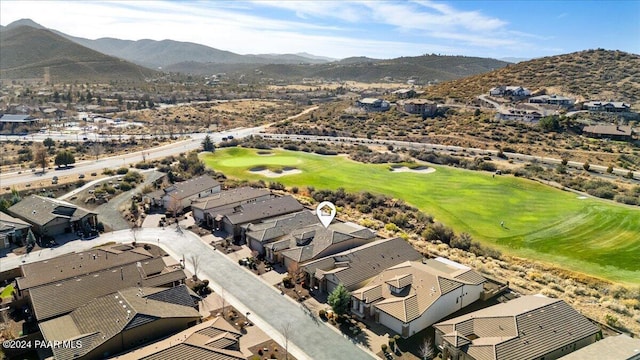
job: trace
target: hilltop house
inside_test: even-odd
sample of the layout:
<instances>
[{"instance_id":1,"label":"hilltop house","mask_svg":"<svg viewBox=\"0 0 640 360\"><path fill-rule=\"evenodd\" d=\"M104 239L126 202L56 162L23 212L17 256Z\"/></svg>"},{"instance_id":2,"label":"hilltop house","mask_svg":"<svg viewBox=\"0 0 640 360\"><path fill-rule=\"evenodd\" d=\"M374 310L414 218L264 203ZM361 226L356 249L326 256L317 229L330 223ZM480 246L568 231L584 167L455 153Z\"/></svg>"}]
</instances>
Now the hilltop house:
<instances>
[{"instance_id":1,"label":"hilltop house","mask_svg":"<svg viewBox=\"0 0 640 360\"><path fill-rule=\"evenodd\" d=\"M220 183L208 175L204 175L198 177L174 184L163 189L146 194L145 197L152 205L160 206L170 211L182 212L185 208L189 208L193 200L219 193L221 189Z\"/></svg>"},{"instance_id":2,"label":"hilltop house","mask_svg":"<svg viewBox=\"0 0 640 360\"><path fill-rule=\"evenodd\" d=\"M306 283L324 293L331 293L340 283L350 291L362 288L383 270L408 261L419 261L424 257L407 242L401 238L375 240L354 248L305 263L302 268L306 275Z\"/></svg>"},{"instance_id":3,"label":"hilltop house","mask_svg":"<svg viewBox=\"0 0 640 360\"><path fill-rule=\"evenodd\" d=\"M132 287L89 300L68 314L39 324L44 340L48 342L79 342L81 346L55 346L51 349L56 360L105 358L148 342L186 329L199 323L201 318L190 292L185 285L171 288Z\"/></svg>"},{"instance_id":4,"label":"hilltop house","mask_svg":"<svg viewBox=\"0 0 640 360\"><path fill-rule=\"evenodd\" d=\"M423 261L408 261L391 267L383 271L365 286L352 292L351 313L362 318L371 318L399 334L404 338L411 336L449 315L480 299L486 279L478 273L470 268L455 262L442 258L436 258Z\"/></svg>"},{"instance_id":5,"label":"hilltop house","mask_svg":"<svg viewBox=\"0 0 640 360\"><path fill-rule=\"evenodd\" d=\"M630 111L630 105L626 103L622 102L615 102L611 101L607 102L601 101L589 101L584 103L583 104L583 109L590 111L603 112L625 112L625 113Z\"/></svg>"},{"instance_id":6,"label":"hilltop house","mask_svg":"<svg viewBox=\"0 0 640 360\"><path fill-rule=\"evenodd\" d=\"M392 94L396 95L399 99L407 99L412 98L416 96L416 91L412 89L400 89L392 92Z\"/></svg>"},{"instance_id":7,"label":"hilltop house","mask_svg":"<svg viewBox=\"0 0 640 360\"><path fill-rule=\"evenodd\" d=\"M389 110L390 106L389 102L382 99L376 98L364 98L357 101L355 105L361 108L368 112L381 112Z\"/></svg>"},{"instance_id":8,"label":"hilltop house","mask_svg":"<svg viewBox=\"0 0 640 360\"><path fill-rule=\"evenodd\" d=\"M533 103L544 104L554 105L566 107L571 107L574 103L574 99L573 99L558 95L542 95L529 98L529 103Z\"/></svg>"},{"instance_id":9,"label":"hilltop house","mask_svg":"<svg viewBox=\"0 0 640 360\"><path fill-rule=\"evenodd\" d=\"M535 122L539 121L542 117L542 114L540 112L532 110L514 109L508 109L498 112L495 116L496 120L514 121Z\"/></svg>"},{"instance_id":10,"label":"hilltop house","mask_svg":"<svg viewBox=\"0 0 640 360\"><path fill-rule=\"evenodd\" d=\"M20 246L26 244L26 238L31 227L31 225L21 219L15 218L3 212L0 212L0 249L8 248L13 244Z\"/></svg>"},{"instance_id":11,"label":"hilltop house","mask_svg":"<svg viewBox=\"0 0 640 360\"><path fill-rule=\"evenodd\" d=\"M599 328L562 300L549 298L539 295L521 297L513 300L435 324L436 345L443 351L443 358L455 360L526 360L555 359L595 342L601 334Z\"/></svg>"},{"instance_id":12,"label":"hilltop house","mask_svg":"<svg viewBox=\"0 0 640 360\"><path fill-rule=\"evenodd\" d=\"M70 232L81 232L83 235L88 234L97 234L95 229L97 224L97 214L91 211L67 202L61 200L35 195L30 195L14 205L7 209L8 213L31 224L33 231L40 236L54 236Z\"/></svg>"},{"instance_id":13,"label":"hilltop house","mask_svg":"<svg viewBox=\"0 0 640 360\"><path fill-rule=\"evenodd\" d=\"M488 95L492 96L511 97L509 96L518 97L523 97L530 96L531 92L527 89L520 86L499 86L497 87L491 88Z\"/></svg>"},{"instance_id":14,"label":"hilltop house","mask_svg":"<svg viewBox=\"0 0 640 360\"><path fill-rule=\"evenodd\" d=\"M432 116L436 114L437 108L437 103L433 102L426 99L411 99L409 100L405 100L398 103L398 107L401 107L402 111L412 114L418 114L424 116Z\"/></svg>"},{"instance_id":15,"label":"hilltop house","mask_svg":"<svg viewBox=\"0 0 640 360\"><path fill-rule=\"evenodd\" d=\"M633 130L631 126L609 125L593 125L589 126L585 126L583 129L583 134L588 137L597 138L602 138L614 140L619 141L632 141L632 136Z\"/></svg>"},{"instance_id":16,"label":"hilltop house","mask_svg":"<svg viewBox=\"0 0 640 360\"><path fill-rule=\"evenodd\" d=\"M237 207L241 205L263 201L275 196L268 190L259 188L243 187L222 191L216 194L194 200L191 204L192 213L194 220L198 223L203 224L211 228L218 228L222 226L222 222L223 216L234 212Z\"/></svg>"}]
</instances>

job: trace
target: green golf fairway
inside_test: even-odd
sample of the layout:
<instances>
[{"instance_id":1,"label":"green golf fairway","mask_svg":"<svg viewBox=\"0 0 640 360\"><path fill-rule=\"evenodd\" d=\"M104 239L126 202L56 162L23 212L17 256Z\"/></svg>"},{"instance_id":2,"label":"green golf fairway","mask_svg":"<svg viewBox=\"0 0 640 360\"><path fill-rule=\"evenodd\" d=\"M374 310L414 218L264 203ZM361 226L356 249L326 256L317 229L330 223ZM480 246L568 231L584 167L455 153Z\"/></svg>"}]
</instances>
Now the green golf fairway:
<instances>
[{"instance_id":1,"label":"green golf fairway","mask_svg":"<svg viewBox=\"0 0 640 360\"><path fill-rule=\"evenodd\" d=\"M472 171L434 165L434 173L392 172L389 164L365 164L352 161L342 156L328 156L281 150L270 150L271 155L259 155L257 149L229 148L201 156L206 165L233 178L253 180L276 181L289 186L313 186L318 189L336 189L341 187L353 192L368 191L402 199L434 217L459 232L468 232L478 241L498 248L505 253L555 264L567 269L626 284L640 284L640 209L633 208L591 198L584 199L573 193L559 190L529 180L506 176L493 177L491 173ZM303 173L270 178L253 173L249 169L260 166L268 169L297 168Z\"/></svg>"}]
</instances>

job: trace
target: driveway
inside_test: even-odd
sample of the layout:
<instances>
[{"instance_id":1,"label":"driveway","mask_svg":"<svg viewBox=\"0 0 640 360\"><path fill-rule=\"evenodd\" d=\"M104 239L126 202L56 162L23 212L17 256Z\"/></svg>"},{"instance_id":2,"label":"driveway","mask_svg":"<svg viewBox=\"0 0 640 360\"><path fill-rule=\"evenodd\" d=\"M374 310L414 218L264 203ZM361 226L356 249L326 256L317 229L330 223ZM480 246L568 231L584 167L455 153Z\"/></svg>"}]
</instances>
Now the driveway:
<instances>
[{"instance_id":1,"label":"driveway","mask_svg":"<svg viewBox=\"0 0 640 360\"><path fill-rule=\"evenodd\" d=\"M243 313L249 312L249 319L283 347L287 333L289 352L298 359L313 359L317 360L330 359L370 359L374 357L372 353L357 346L350 340L307 313L300 305L291 300L245 269L240 267L227 257L206 244L197 236L189 231L177 232L172 228L143 228L136 237L139 242L159 243L165 251L177 259L185 258L187 269L194 273L193 260L194 256L198 265L197 274L202 278L210 280L210 285L214 291L226 298L228 303ZM82 251L107 242L132 242L132 235L128 229L104 234L97 239L81 241L73 241L54 249L47 249L30 253L27 257L0 258L1 269L5 270L19 266L24 262L34 262L74 251Z\"/></svg>"}]
</instances>

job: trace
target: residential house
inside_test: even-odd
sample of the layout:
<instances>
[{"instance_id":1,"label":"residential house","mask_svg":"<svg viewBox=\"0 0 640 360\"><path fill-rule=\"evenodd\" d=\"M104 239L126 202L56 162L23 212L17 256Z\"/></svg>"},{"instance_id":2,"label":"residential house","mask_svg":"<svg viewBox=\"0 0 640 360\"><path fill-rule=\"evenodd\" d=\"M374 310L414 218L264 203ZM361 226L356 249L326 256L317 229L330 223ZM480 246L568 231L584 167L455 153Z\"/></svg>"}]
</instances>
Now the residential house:
<instances>
[{"instance_id":1,"label":"residential house","mask_svg":"<svg viewBox=\"0 0 640 360\"><path fill-rule=\"evenodd\" d=\"M35 195L30 195L9 208L7 212L11 215L25 221L31 225L34 232L41 236L54 236L70 232L78 232L83 235L96 234L97 217L97 213L91 211L70 203L61 200Z\"/></svg>"},{"instance_id":2,"label":"residential house","mask_svg":"<svg viewBox=\"0 0 640 360\"><path fill-rule=\"evenodd\" d=\"M615 102L611 101L607 102L603 101L589 101L584 103L583 104L583 109L591 111L604 112L625 112L625 113L630 111L630 105L626 103L622 102Z\"/></svg>"},{"instance_id":3,"label":"residential house","mask_svg":"<svg viewBox=\"0 0 640 360\"><path fill-rule=\"evenodd\" d=\"M416 96L416 91L412 89L401 89L391 92L395 95L400 99L407 99L412 98Z\"/></svg>"},{"instance_id":4,"label":"residential house","mask_svg":"<svg viewBox=\"0 0 640 360\"><path fill-rule=\"evenodd\" d=\"M632 139L633 130L631 126L611 125L593 125L589 126L585 126L583 129L583 134L588 137L609 139L619 141L631 141Z\"/></svg>"},{"instance_id":5,"label":"residential house","mask_svg":"<svg viewBox=\"0 0 640 360\"><path fill-rule=\"evenodd\" d=\"M533 103L544 104L554 105L566 107L571 107L574 103L574 99L573 99L558 95L542 95L529 98L529 103Z\"/></svg>"},{"instance_id":6,"label":"residential house","mask_svg":"<svg viewBox=\"0 0 640 360\"><path fill-rule=\"evenodd\" d=\"M192 201L218 193L221 191L220 183L208 175L204 175L181 182L176 183L161 190L155 191L145 195L145 198L153 205L162 207L169 211L181 212L190 207Z\"/></svg>"},{"instance_id":7,"label":"residential house","mask_svg":"<svg viewBox=\"0 0 640 360\"><path fill-rule=\"evenodd\" d=\"M490 89L489 94L491 96L496 96L511 97L509 96L518 97L523 97L530 96L531 94L530 90L527 89L520 86L498 86Z\"/></svg>"},{"instance_id":8,"label":"residential house","mask_svg":"<svg viewBox=\"0 0 640 360\"><path fill-rule=\"evenodd\" d=\"M624 335L610 336L605 338L590 345L584 347L560 358L562 360L602 360L605 354L607 359L624 360L640 360L640 339L630 337L623 334Z\"/></svg>"},{"instance_id":9,"label":"residential house","mask_svg":"<svg viewBox=\"0 0 640 360\"><path fill-rule=\"evenodd\" d=\"M39 323L44 340L48 342L65 342L69 344L79 344L79 346L57 346L51 347L55 360L78 359L92 359L105 358L139 346L153 340L160 339L198 324L201 318L188 289L185 285L172 288L131 287L90 300L66 315Z\"/></svg>"},{"instance_id":10,"label":"residential house","mask_svg":"<svg viewBox=\"0 0 640 360\"><path fill-rule=\"evenodd\" d=\"M542 117L541 113L537 111L518 109L509 109L507 110L501 111L496 114L496 120L514 121L535 122L539 121Z\"/></svg>"},{"instance_id":11,"label":"residential house","mask_svg":"<svg viewBox=\"0 0 640 360\"><path fill-rule=\"evenodd\" d=\"M49 319L66 314L96 298L130 287L172 287L182 284L186 278L184 270L178 265L168 265L162 257L156 257L148 260L137 262L61 280L56 280L54 275L59 273L64 277L64 269L50 269L48 276L55 278L48 283L42 285L29 288L28 291L35 318L40 321Z\"/></svg>"},{"instance_id":12,"label":"residential house","mask_svg":"<svg viewBox=\"0 0 640 360\"><path fill-rule=\"evenodd\" d=\"M424 116L432 116L436 114L437 110L437 103L433 102L426 99L410 99L398 103L398 106L401 107L402 111L413 114L418 114Z\"/></svg>"},{"instance_id":13,"label":"residential house","mask_svg":"<svg viewBox=\"0 0 640 360\"><path fill-rule=\"evenodd\" d=\"M162 340L113 358L113 360L154 360L177 359L204 359L227 360L245 360L246 356L241 353L239 343L242 333L237 330L222 317L217 317L189 328L168 338Z\"/></svg>"},{"instance_id":14,"label":"residential house","mask_svg":"<svg viewBox=\"0 0 640 360\"><path fill-rule=\"evenodd\" d=\"M3 124L25 124L29 125L34 124L39 120L29 115L13 114L2 114L4 115L0 115L0 123Z\"/></svg>"},{"instance_id":15,"label":"residential house","mask_svg":"<svg viewBox=\"0 0 640 360\"><path fill-rule=\"evenodd\" d=\"M268 190L260 188L241 187L233 189L222 191L216 194L194 200L191 205L192 213L194 220L198 223L203 224L211 228L218 228L222 226L222 219L224 215L233 213L234 209L240 205L262 201L275 196Z\"/></svg>"},{"instance_id":16,"label":"residential house","mask_svg":"<svg viewBox=\"0 0 640 360\"><path fill-rule=\"evenodd\" d=\"M27 236L30 229L31 225L21 219L13 217L3 212L0 212L0 249L8 248L13 244L20 246L25 245Z\"/></svg>"},{"instance_id":17,"label":"residential house","mask_svg":"<svg viewBox=\"0 0 640 360\"><path fill-rule=\"evenodd\" d=\"M363 287L382 271L386 269L408 261L419 261L424 257L405 240L401 238L393 238L391 239L379 239L351 249L311 261L303 265L302 269L306 275L306 283L324 293L330 293L340 284L344 285L350 292Z\"/></svg>"},{"instance_id":18,"label":"residential house","mask_svg":"<svg viewBox=\"0 0 640 360\"><path fill-rule=\"evenodd\" d=\"M601 336L600 329L562 300L548 298L541 295L525 296L435 324L436 345L443 351L443 358L455 360L538 360L542 359L549 360L557 359L571 352L593 343Z\"/></svg>"},{"instance_id":19,"label":"residential house","mask_svg":"<svg viewBox=\"0 0 640 360\"><path fill-rule=\"evenodd\" d=\"M327 256L363 245L372 241L376 236L375 232L369 229L353 223L348 222L344 223L339 222L335 222L326 227L321 224L315 224L300 228L295 229L277 241L265 245L265 259L274 263L281 263L287 268L293 267L298 268L302 264L312 260Z\"/></svg>"},{"instance_id":20,"label":"residential house","mask_svg":"<svg viewBox=\"0 0 640 360\"><path fill-rule=\"evenodd\" d=\"M382 99L376 98L364 98L356 101L356 106L357 106L369 112L381 112L389 110L390 106L389 102Z\"/></svg>"},{"instance_id":21,"label":"residential house","mask_svg":"<svg viewBox=\"0 0 640 360\"><path fill-rule=\"evenodd\" d=\"M237 207L233 213L225 215L222 220L224 229L227 233L233 235L234 239L238 241L244 241L246 229L250 224L259 223L271 218L301 211L305 208L294 198L288 195L288 196L277 197L253 203L243 204Z\"/></svg>"},{"instance_id":22,"label":"residential house","mask_svg":"<svg viewBox=\"0 0 640 360\"><path fill-rule=\"evenodd\" d=\"M311 225L320 223L316 214L308 210L304 210L299 212L284 215L272 218L260 223L248 224L245 231L245 238L248 245L252 250L256 251L261 255L265 255L265 245L281 239L295 229L305 227Z\"/></svg>"},{"instance_id":23,"label":"residential house","mask_svg":"<svg viewBox=\"0 0 640 360\"><path fill-rule=\"evenodd\" d=\"M423 261L407 261L384 270L365 286L352 292L351 313L362 318L370 318L399 334L404 338L411 336L451 314L480 299L483 292L483 284L487 281L484 277L470 268L455 262L442 258L436 258Z\"/></svg>"}]
</instances>

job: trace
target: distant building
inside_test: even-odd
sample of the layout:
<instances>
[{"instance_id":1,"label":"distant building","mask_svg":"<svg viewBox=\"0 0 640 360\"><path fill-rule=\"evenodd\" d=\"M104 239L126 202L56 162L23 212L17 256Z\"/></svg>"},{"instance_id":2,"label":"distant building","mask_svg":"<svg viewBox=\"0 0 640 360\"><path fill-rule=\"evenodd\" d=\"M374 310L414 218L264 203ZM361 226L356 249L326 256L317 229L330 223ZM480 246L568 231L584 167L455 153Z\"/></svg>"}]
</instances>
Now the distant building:
<instances>
[{"instance_id":1,"label":"distant building","mask_svg":"<svg viewBox=\"0 0 640 360\"><path fill-rule=\"evenodd\" d=\"M529 98L529 103L533 103L544 104L554 105L566 107L571 107L574 103L574 99L573 99L558 95L542 95Z\"/></svg>"},{"instance_id":2,"label":"distant building","mask_svg":"<svg viewBox=\"0 0 640 360\"><path fill-rule=\"evenodd\" d=\"M540 295L522 297L435 324L436 345L442 350L444 359L467 360L526 360L555 359L595 342L600 333L600 329L562 300L547 298Z\"/></svg>"},{"instance_id":3,"label":"distant building","mask_svg":"<svg viewBox=\"0 0 640 360\"><path fill-rule=\"evenodd\" d=\"M611 102L597 101L590 101L583 103L583 109L585 110L601 112L630 112L630 105L626 103L622 102L617 102L609 101Z\"/></svg>"},{"instance_id":4,"label":"distant building","mask_svg":"<svg viewBox=\"0 0 640 360\"><path fill-rule=\"evenodd\" d=\"M497 87L491 88L488 95L492 96L511 97L509 96L518 97L523 97L530 96L531 92L527 89L520 86L499 86Z\"/></svg>"},{"instance_id":5,"label":"distant building","mask_svg":"<svg viewBox=\"0 0 640 360\"><path fill-rule=\"evenodd\" d=\"M509 109L509 110L499 112L495 115L497 120L513 121L536 122L543 118L541 113L537 111L516 109Z\"/></svg>"},{"instance_id":6,"label":"distant building","mask_svg":"<svg viewBox=\"0 0 640 360\"><path fill-rule=\"evenodd\" d=\"M400 89L398 90L392 92L392 93L401 99L407 99L412 98L416 96L416 91L412 89Z\"/></svg>"},{"instance_id":7,"label":"distant building","mask_svg":"<svg viewBox=\"0 0 640 360\"><path fill-rule=\"evenodd\" d=\"M424 99L410 99L398 103L398 106L405 112L413 114L418 114L424 116L432 116L436 114L437 110L437 105L435 102Z\"/></svg>"},{"instance_id":8,"label":"distant building","mask_svg":"<svg viewBox=\"0 0 640 360\"><path fill-rule=\"evenodd\" d=\"M357 101L356 104L359 107L369 112L381 112L389 110L390 106L389 102L382 99L376 98L364 98Z\"/></svg>"},{"instance_id":9,"label":"distant building","mask_svg":"<svg viewBox=\"0 0 640 360\"><path fill-rule=\"evenodd\" d=\"M632 137L633 130L631 126L611 125L594 125L590 126L585 126L583 129L583 134L588 137L597 138L602 138L614 140L619 141L631 141Z\"/></svg>"},{"instance_id":10,"label":"distant building","mask_svg":"<svg viewBox=\"0 0 640 360\"><path fill-rule=\"evenodd\" d=\"M455 262L442 258L437 258L424 261L408 261L383 270L365 286L352 292L351 313L362 318L370 318L406 338L419 332L445 317L480 299L483 292L483 284L487 281L484 277L470 268Z\"/></svg>"},{"instance_id":11,"label":"distant building","mask_svg":"<svg viewBox=\"0 0 640 360\"><path fill-rule=\"evenodd\" d=\"M37 123L38 121L39 120L29 115L22 115L6 114L2 114L4 115L0 115L0 124L28 124L28 125Z\"/></svg>"}]
</instances>

